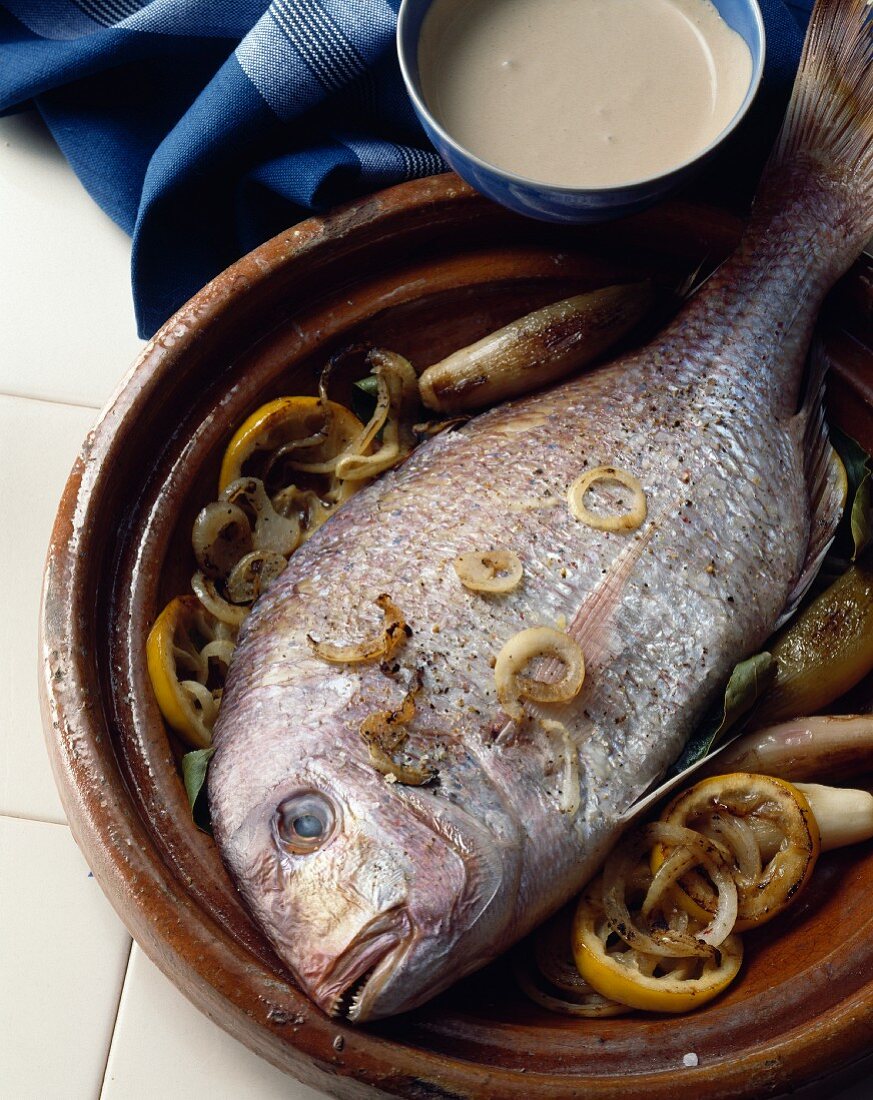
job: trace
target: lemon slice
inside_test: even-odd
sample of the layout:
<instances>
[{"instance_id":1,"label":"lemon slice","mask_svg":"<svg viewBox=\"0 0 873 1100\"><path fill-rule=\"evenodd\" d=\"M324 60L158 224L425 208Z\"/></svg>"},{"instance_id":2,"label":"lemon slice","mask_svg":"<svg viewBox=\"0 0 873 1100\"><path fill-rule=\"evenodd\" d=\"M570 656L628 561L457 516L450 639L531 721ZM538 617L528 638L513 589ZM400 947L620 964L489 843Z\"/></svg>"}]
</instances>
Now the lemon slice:
<instances>
[{"instance_id":1,"label":"lemon slice","mask_svg":"<svg viewBox=\"0 0 873 1100\"><path fill-rule=\"evenodd\" d=\"M320 398L311 396L287 396L274 399L254 411L234 434L224 454L219 477L219 494L230 483L251 472L243 467L258 454L266 456L290 444L299 444L299 457L309 465L328 463L342 453L362 432L363 426L354 414L343 406L331 401L326 402L329 415L325 417L325 407Z\"/></svg>"},{"instance_id":2,"label":"lemon slice","mask_svg":"<svg viewBox=\"0 0 873 1100\"><path fill-rule=\"evenodd\" d=\"M151 629L146 644L147 668L158 705L166 722L191 747L201 749L211 747L212 729L217 714L221 690L207 687L210 671L210 659L214 657L226 666L233 648L232 632L206 611L195 596L183 596L172 599L163 610Z\"/></svg>"},{"instance_id":3,"label":"lemon slice","mask_svg":"<svg viewBox=\"0 0 873 1100\"><path fill-rule=\"evenodd\" d=\"M743 955L742 943L738 936L729 935L709 958L658 957L633 950L611 932L599 899L602 894L602 881L597 878L581 898L574 917L572 932L572 950L580 975L596 992L611 1000L637 1009L662 1013L683 1013L701 1006L720 994L733 980L739 971Z\"/></svg>"},{"instance_id":4,"label":"lemon slice","mask_svg":"<svg viewBox=\"0 0 873 1100\"><path fill-rule=\"evenodd\" d=\"M819 828L805 794L785 780L748 773L735 773L707 778L676 797L662 813L661 820L670 824L695 829L719 844L733 863L738 895L738 915L734 930L740 932L767 922L783 910L803 890L813 871L821 849ZM691 872L672 888L675 902L701 923L711 919L715 904L715 891L702 875ZM656 872L668 855L665 846L657 843L652 849L651 866Z\"/></svg>"}]
</instances>

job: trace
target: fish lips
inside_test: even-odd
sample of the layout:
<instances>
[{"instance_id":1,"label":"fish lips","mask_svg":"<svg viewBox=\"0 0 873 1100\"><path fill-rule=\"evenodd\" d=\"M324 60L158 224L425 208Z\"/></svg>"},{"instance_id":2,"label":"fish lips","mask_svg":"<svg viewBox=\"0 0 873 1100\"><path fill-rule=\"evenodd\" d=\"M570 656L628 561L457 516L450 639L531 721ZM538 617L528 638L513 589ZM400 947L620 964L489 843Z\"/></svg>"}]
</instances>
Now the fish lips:
<instances>
[{"instance_id":1,"label":"fish lips","mask_svg":"<svg viewBox=\"0 0 873 1100\"><path fill-rule=\"evenodd\" d=\"M318 983L310 988L310 996L330 1016L344 1015L354 1022L369 1018L373 1001L377 999L385 985L397 971L400 962L411 946L413 939L413 928L408 910L404 905L379 914L364 927Z\"/></svg>"},{"instance_id":2,"label":"fish lips","mask_svg":"<svg viewBox=\"0 0 873 1100\"><path fill-rule=\"evenodd\" d=\"M413 888L404 906L369 923L343 954L343 971L354 976L331 1008L356 1023L372 1021L414 1009L488 961L501 950L518 883L518 866L500 847L491 831L460 806L436 805L432 792L407 788L393 791L443 851L442 878L445 885L457 876L452 902L442 912L424 903ZM377 959L376 940L381 948L381 958Z\"/></svg>"}]
</instances>

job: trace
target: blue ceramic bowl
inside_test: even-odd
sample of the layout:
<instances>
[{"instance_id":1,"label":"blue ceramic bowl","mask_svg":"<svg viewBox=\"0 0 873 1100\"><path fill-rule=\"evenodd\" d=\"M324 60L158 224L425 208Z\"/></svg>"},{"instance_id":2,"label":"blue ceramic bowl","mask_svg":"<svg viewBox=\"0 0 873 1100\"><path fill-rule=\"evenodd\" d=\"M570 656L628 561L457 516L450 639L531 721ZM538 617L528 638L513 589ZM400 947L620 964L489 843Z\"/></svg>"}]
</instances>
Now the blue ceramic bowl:
<instances>
[{"instance_id":1,"label":"blue ceramic bowl","mask_svg":"<svg viewBox=\"0 0 873 1100\"><path fill-rule=\"evenodd\" d=\"M418 44L423 21L433 0L403 0L398 17L397 40L401 71L417 115L434 146L453 169L477 190L514 211L542 220L575 224L602 221L632 213L654 203L686 182L701 168L744 117L756 94L762 75L765 51L765 32L757 0L711 0L727 24L744 38L752 54L752 75L746 95L734 117L718 138L696 156L664 174L613 187L573 188L549 185L507 172L483 161L456 142L431 113L422 94L418 61Z\"/></svg>"}]
</instances>

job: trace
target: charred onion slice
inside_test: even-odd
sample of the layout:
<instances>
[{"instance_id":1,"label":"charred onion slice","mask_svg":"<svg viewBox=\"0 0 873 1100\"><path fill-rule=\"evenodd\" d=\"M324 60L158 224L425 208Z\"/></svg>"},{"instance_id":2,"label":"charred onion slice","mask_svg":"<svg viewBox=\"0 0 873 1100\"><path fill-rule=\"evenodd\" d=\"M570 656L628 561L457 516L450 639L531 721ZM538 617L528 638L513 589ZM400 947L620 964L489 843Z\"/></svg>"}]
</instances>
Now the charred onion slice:
<instances>
[{"instance_id":1,"label":"charred onion slice","mask_svg":"<svg viewBox=\"0 0 873 1100\"><path fill-rule=\"evenodd\" d=\"M286 557L274 551L264 550L254 550L243 557L230 572L227 582L227 592L232 604L250 604L275 581L284 570L287 564Z\"/></svg>"},{"instance_id":2,"label":"charred onion slice","mask_svg":"<svg viewBox=\"0 0 873 1100\"><path fill-rule=\"evenodd\" d=\"M559 797L559 808L562 813L574 814L578 811L580 803L580 786L578 760L578 750L567 728L563 723L547 718L540 718L540 723L546 733L558 742L561 762L561 783Z\"/></svg>"},{"instance_id":3,"label":"charred onion slice","mask_svg":"<svg viewBox=\"0 0 873 1100\"><path fill-rule=\"evenodd\" d=\"M522 988L536 1003L567 1015L590 1017L614 1016L627 1013L627 1007L602 997L580 975L571 950L572 909L564 908L532 935L533 955L533 967L527 953L517 955L516 976Z\"/></svg>"},{"instance_id":4,"label":"charred onion slice","mask_svg":"<svg viewBox=\"0 0 873 1100\"><path fill-rule=\"evenodd\" d=\"M646 496L641 483L633 474L612 466L601 466L584 473L571 484L567 496L569 508L573 517L597 529L616 532L628 532L639 528L646 519L647 511ZM633 497L630 509L622 513L605 515L592 512L585 504L584 499L587 493L597 481L615 482L631 490Z\"/></svg>"},{"instance_id":5,"label":"charred onion slice","mask_svg":"<svg viewBox=\"0 0 873 1100\"><path fill-rule=\"evenodd\" d=\"M738 936L730 935L706 957L677 957L630 948L615 932L605 913L602 900L602 883L598 878L583 894L575 914L572 933L573 954L581 976L602 996L637 1009L666 1013L682 1013L701 1006L721 993L737 975L742 961L742 943Z\"/></svg>"},{"instance_id":6,"label":"charred onion slice","mask_svg":"<svg viewBox=\"0 0 873 1100\"><path fill-rule=\"evenodd\" d=\"M526 629L518 633L504 645L497 657L494 672L498 699L510 716L517 717L521 712L520 700L524 698L541 703L565 702L575 697L581 689L585 675L584 658L579 644L568 635L552 628L543 626ZM564 674L559 680L552 682L534 679L522 671L539 658L556 659L564 665Z\"/></svg>"},{"instance_id":7,"label":"charred onion slice","mask_svg":"<svg viewBox=\"0 0 873 1100\"><path fill-rule=\"evenodd\" d=\"M703 780L674 799L660 816L667 824L695 829L712 836L730 855L739 898L735 931L742 931L766 922L783 910L799 894L811 876L820 851L819 828L805 795L790 783L780 779L746 773L735 773ZM700 874L683 875L674 889L676 900L698 918L710 918L715 906L715 894L711 884ZM657 843L652 852L652 865L656 868L665 860L670 843ZM761 843L768 844L762 856ZM773 843L777 833L778 847Z\"/></svg>"},{"instance_id":8,"label":"charred onion slice","mask_svg":"<svg viewBox=\"0 0 873 1100\"><path fill-rule=\"evenodd\" d=\"M453 562L454 569L463 586L473 592L500 594L512 591L520 584L523 574L523 566L517 555L511 551L498 549L484 552L477 551L460 554Z\"/></svg>"},{"instance_id":9,"label":"charred onion slice","mask_svg":"<svg viewBox=\"0 0 873 1100\"><path fill-rule=\"evenodd\" d=\"M434 776L434 772L426 767L400 763L393 759L392 754L399 750L408 737L407 726L416 713L415 697L421 682L419 678L397 709L377 712L367 717L361 724L360 733L368 746L370 761L374 768L389 779L405 785L418 786L429 782Z\"/></svg>"},{"instance_id":10,"label":"charred onion slice","mask_svg":"<svg viewBox=\"0 0 873 1100\"><path fill-rule=\"evenodd\" d=\"M395 465L410 453L416 442L412 428L419 406L418 379L412 366L405 358L395 353L379 349L371 349L367 358L378 383L377 405L373 415L356 439L346 447L336 463L335 473L340 480L355 482L372 478ZM375 454L368 453L381 431L381 444Z\"/></svg>"},{"instance_id":11,"label":"charred onion slice","mask_svg":"<svg viewBox=\"0 0 873 1100\"><path fill-rule=\"evenodd\" d=\"M360 729L361 735L368 744L378 744L388 753L395 751L406 739L408 735L405 727L415 715L415 689L408 692L400 706L394 710L380 711L368 716L362 723Z\"/></svg>"},{"instance_id":12,"label":"charred onion slice","mask_svg":"<svg viewBox=\"0 0 873 1100\"><path fill-rule=\"evenodd\" d=\"M224 454L219 479L219 493L247 472L263 472L260 465L253 471L246 470L260 457L265 470L277 452L282 451L286 456L292 453L302 461L316 464L331 460L344 451L363 429L360 421L344 406L312 396L284 396L269 402L252 413L233 436Z\"/></svg>"},{"instance_id":13,"label":"charred onion slice","mask_svg":"<svg viewBox=\"0 0 873 1100\"><path fill-rule=\"evenodd\" d=\"M371 765L388 779L409 786L421 786L431 781L436 773L430 769L425 767L400 763L395 760L378 745L369 743L368 748Z\"/></svg>"},{"instance_id":14,"label":"charred onion slice","mask_svg":"<svg viewBox=\"0 0 873 1100\"><path fill-rule=\"evenodd\" d=\"M379 634L372 636L357 644L342 645L316 641L310 634L306 638L317 656L331 663L346 664L354 664L390 658L411 634L411 630L406 623L400 611L387 594L382 594L374 602L383 611L384 621L382 629Z\"/></svg>"},{"instance_id":15,"label":"charred onion slice","mask_svg":"<svg viewBox=\"0 0 873 1100\"><path fill-rule=\"evenodd\" d=\"M295 518L300 525L301 542L305 542L331 516L338 506L339 500L324 500L312 489L300 489L295 486L288 486L275 493L271 498L272 505L277 513L288 518Z\"/></svg>"},{"instance_id":16,"label":"charred onion slice","mask_svg":"<svg viewBox=\"0 0 873 1100\"><path fill-rule=\"evenodd\" d=\"M236 630L241 626L248 613L249 608L230 603L221 596L214 582L202 573L198 572L192 576L191 583L192 589L200 603L207 613L219 621Z\"/></svg>"},{"instance_id":17,"label":"charred onion slice","mask_svg":"<svg viewBox=\"0 0 873 1100\"><path fill-rule=\"evenodd\" d=\"M224 499L206 505L196 517L192 531L192 545L197 562L205 576L214 579L226 577L235 564L252 549L252 533L249 518L242 508Z\"/></svg>"},{"instance_id":18,"label":"charred onion slice","mask_svg":"<svg viewBox=\"0 0 873 1100\"><path fill-rule=\"evenodd\" d=\"M603 1018L628 1014L629 1007L604 997L583 980L574 966L574 972L577 978L577 989L572 992L566 992L554 987L537 972L524 950L514 952L512 960L513 974L520 988L529 999L541 1007L559 1014L579 1018Z\"/></svg>"},{"instance_id":19,"label":"charred onion slice","mask_svg":"<svg viewBox=\"0 0 873 1100\"><path fill-rule=\"evenodd\" d=\"M217 713L224 673L233 649L234 631L208 613L193 595L174 598L164 609L150 631L146 648L148 671L159 708L165 720L191 747L201 749L211 746L213 724Z\"/></svg>"},{"instance_id":20,"label":"charred onion slice","mask_svg":"<svg viewBox=\"0 0 873 1100\"><path fill-rule=\"evenodd\" d=\"M726 855L715 842L688 828L655 821L630 833L609 856L603 869L603 903L606 918L611 928L631 948L644 953L666 957L710 956L733 929L737 912L737 891ZM703 926L692 932L669 922L675 908L675 901L669 889L680 875L693 866L702 866L717 889L713 910L704 915ZM640 862L647 858L656 843L687 852L667 863L649 881L636 918L631 915L631 903L628 895Z\"/></svg>"},{"instance_id":21,"label":"charred onion slice","mask_svg":"<svg viewBox=\"0 0 873 1100\"><path fill-rule=\"evenodd\" d=\"M226 486L221 495L231 504L240 507L254 520L252 528L252 547L256 550L273 552L281 555L287 559L299 545L301 541L300 521L296 515L285 516L278 513L267 493L263 482L259 478L249 477L237 479Z\"/></svg>"}]
</instances>

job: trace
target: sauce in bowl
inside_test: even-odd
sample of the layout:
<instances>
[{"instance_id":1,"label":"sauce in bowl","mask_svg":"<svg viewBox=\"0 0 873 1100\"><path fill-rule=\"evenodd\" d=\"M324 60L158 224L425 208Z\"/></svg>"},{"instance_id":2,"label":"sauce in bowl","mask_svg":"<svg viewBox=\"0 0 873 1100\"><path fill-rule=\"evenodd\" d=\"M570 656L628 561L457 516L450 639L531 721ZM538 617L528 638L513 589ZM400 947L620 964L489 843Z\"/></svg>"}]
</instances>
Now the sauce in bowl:
<instances>
[{"instance_id":1,"label":"sauce in bowl","mask_svg":"<svg viewBox=\"0 0 873 1100\"><path fill-rule=\"evenodd\" d=\"M718 138L738 112L750 85L752 56L743 38L726 24L709 0L435 0L423 23L419 45L419 68L424 99L441 126L471 154L499 169L549 185L585 188L613 187L659 176L694 158Z\"/></svg>"}]
</instances>

